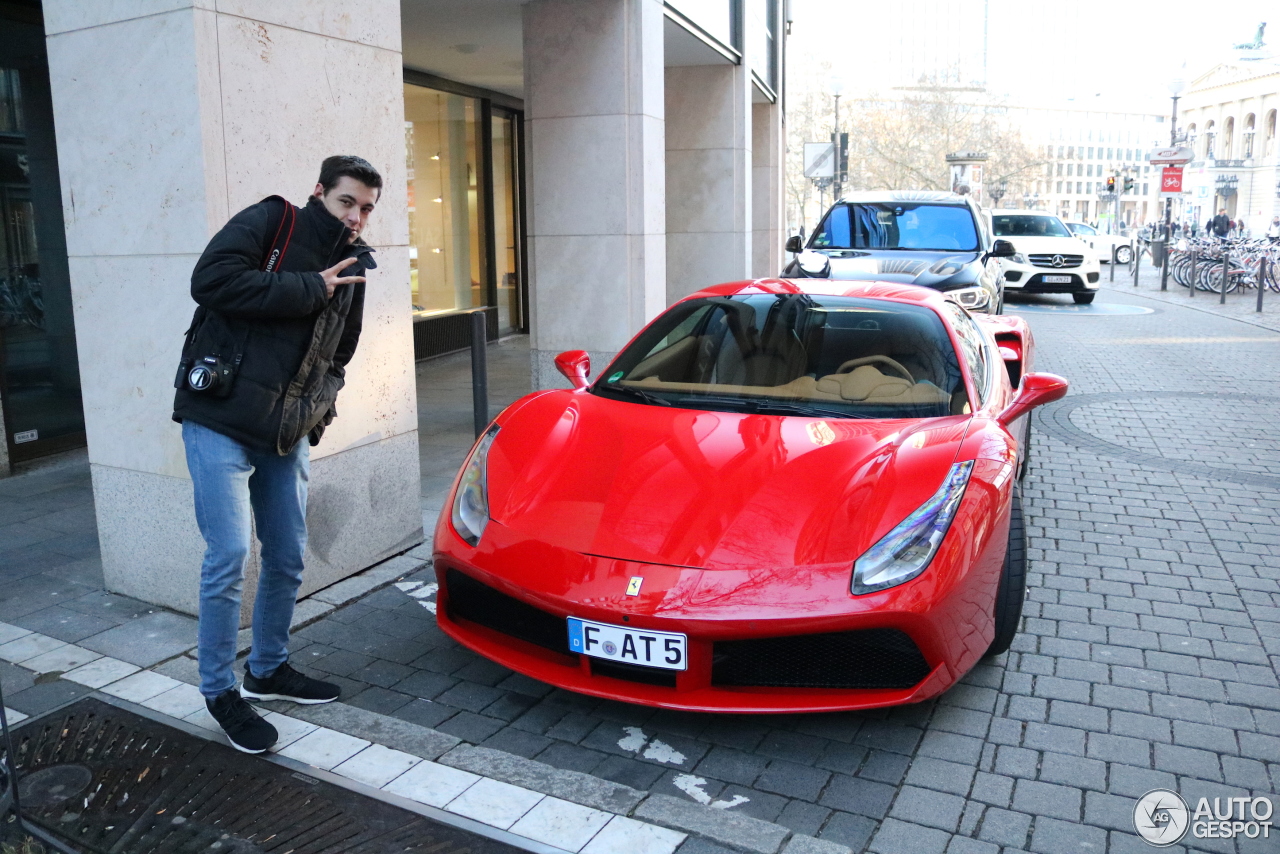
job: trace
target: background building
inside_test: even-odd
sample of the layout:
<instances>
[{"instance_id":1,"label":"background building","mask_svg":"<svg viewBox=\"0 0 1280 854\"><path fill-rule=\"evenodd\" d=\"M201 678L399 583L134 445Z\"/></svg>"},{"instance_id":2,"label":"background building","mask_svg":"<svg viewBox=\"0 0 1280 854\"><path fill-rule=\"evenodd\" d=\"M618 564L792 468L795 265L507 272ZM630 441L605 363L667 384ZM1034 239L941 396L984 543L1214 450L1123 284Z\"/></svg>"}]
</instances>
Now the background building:
<instances>
[{"instance_id":1,"label":"background building","mask_svg":"<svg viewBox=\"0 0 1280 854\"><path fill-rule=\"evenodd\" d=\"M101 3L55 0L8 0L0 6L0 192L5 226L0 249L0 386L6 452L18 462L87 442L106 586L169 607L193 613L200 552L179 428L170 419L174 371L190 314L189 273L208 239L235 212L273 192L303 203L325 155L359 153L381 169L387 184L365 238L378 249L379 268L369 278L362 341L349 370L340 416L312 454L309 569L304 595L422 541L414 359L465 346L469 311L486 311L490 336L529 332L536 384L560 383L550 357L563 349L586 348L601 365L666 304L706 284L776 272L781 266L783 23L779 0L367 0L355 12L339 3L286 4L265 0L165 0Z\"/></svg>"},{"instance_id":2,"label":"background building","mask_svg":"<svg viewBox=\"0 0 1280 854\"><path fill-rule=\"evenodd\" d=\"M1236 51L1230 60L1217 65L1194 80L1179 102L1179 127L1197 158L1185 168L1182 201L1182 217L1202 225L1223 207L1233 220L1241 220L1258 236L1280 211L1280 148L1277 144L1277 110L1280 106L1280 52L1263 55L1256 51Z\"/></svg>"}]
</instances>

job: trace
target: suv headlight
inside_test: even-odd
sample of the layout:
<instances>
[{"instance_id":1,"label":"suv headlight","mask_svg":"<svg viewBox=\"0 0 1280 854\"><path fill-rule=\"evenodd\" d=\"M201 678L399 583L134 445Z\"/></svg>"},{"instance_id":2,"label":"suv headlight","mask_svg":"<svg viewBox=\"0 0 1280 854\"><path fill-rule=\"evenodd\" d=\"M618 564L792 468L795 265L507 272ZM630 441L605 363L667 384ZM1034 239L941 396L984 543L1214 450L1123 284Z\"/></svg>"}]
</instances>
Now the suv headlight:
<instances>
[{"instance_id":1,"label":"suv headlight","mask_svg":"<svg viewBox=\"0 0 1280 854\"><path fill-rule=\"evenodd\" d=\"M871 593L902 584L918 576L927 568L946 534L959 506L974 465L972 460L953 465L939 490L928 500L855 561L850 591L855 595Z\"/></svg>"},{"instance_id":2,"label":"suv headlight","mask_svg":"<svg viewBox=\"0 0 1280 854\"><path fill-rule=\"evenodd\" d=\"M947 292L946 296L966 309L971 310L979 310L984 308L990 303L990 294L982 287L970 287Z\"/></svg>"},{"instance_id":3,"label":"suv headlight","mask_svg":"<svg viewBox=\"0 0 1280 854\"><path fill-rule=\"evenodd\" d=\"M476 445L464 466L455 495L451 515L452 526L457 534L471 546L477 545L489 520L487 486L487 454L500 428L496 424L489 427Z\"/></svg>"}]
</instances>

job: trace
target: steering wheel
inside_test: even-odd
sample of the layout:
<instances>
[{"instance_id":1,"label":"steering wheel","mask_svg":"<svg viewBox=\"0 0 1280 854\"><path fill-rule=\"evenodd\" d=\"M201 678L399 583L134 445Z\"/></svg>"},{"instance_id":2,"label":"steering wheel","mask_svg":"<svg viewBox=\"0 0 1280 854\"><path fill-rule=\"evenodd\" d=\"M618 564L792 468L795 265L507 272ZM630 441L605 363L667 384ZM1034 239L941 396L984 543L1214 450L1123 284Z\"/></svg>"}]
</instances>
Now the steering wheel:
<instances>
[{"instance_id":1,"label":"steering wheel","mask_svg":"<svg viewBox=\"0 0 1280 854\"><path fill-rule=\"evenodd\" d=\"M866 357L849 360L840 365L836 372L837 374L851 371L859 366L876 363L886 365L899 374L909 382L915 383L913 375L902 365L889 357L881 355L875 355Z\"/></svg>"}]
</instances>

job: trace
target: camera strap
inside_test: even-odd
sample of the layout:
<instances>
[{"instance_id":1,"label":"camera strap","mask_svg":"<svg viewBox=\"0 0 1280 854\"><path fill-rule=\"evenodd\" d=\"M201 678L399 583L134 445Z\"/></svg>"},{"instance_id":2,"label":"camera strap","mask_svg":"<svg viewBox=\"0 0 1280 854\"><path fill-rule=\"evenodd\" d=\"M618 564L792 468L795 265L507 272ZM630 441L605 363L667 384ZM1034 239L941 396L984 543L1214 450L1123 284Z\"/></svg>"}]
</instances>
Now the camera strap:
<instances>
[{"instance_id":1,"label":"camera strap","mask_svg":"<svg viewBox=\"0 0 1280 854\"><path fill-rule=\"evenodd\" d=\"M297 212L293 205L283 198L276 196L271 198L279 200L282 204L283 208L280 220L271 243L266 252L260 269L265 272L273 272L278 270L283 261L290 243L296 221Z\"/></svg>"}]
</instances>

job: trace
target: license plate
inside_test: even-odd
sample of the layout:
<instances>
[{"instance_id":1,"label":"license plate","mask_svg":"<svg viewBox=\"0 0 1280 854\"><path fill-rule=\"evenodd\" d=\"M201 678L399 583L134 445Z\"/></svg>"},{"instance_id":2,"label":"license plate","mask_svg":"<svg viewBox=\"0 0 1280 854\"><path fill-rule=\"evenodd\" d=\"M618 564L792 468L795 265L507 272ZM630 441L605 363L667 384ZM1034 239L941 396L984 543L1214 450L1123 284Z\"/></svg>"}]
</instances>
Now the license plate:
<instances>
[{"instance_id":1,"label":"license plate","mask_svg":"<svg viewBox=\"0 0 1280 854\"><path fill-rule=\"evenodd\" d=\"M687 639L685 634L640 630L568 617L569 646L572 652L613 661L670 670L687 670Z\"/></svg>"},{"instance_id":2,"label":"license plate","mask_svg":"<svg viewBox=\"0 0 1280 854\"><path fill-rule=\"evenodd\" d=\"M1069 284L1072 280L1072 276L1060 275L1045 275L1041 278L1045 283L1056 284Z\"/></svg>"}]
</instances>

